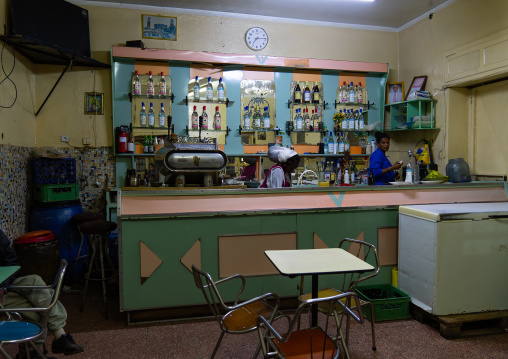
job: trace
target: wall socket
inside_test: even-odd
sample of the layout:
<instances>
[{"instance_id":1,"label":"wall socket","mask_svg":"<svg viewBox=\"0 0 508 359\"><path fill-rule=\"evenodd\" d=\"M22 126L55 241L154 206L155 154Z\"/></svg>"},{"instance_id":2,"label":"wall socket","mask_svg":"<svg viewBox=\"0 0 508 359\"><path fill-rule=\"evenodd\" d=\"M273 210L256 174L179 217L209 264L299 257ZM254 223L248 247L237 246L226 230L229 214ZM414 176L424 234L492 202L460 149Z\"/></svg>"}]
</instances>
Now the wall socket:
<instances>
[{"instance_id":1,"label":"wall socket","mask_svg":"<svg viewBox=\"0 0 508 359\"><path fill-rule=\"evenodd\" d=\"M61 135L61 142L69 142L69 136L67 135Z\"/></svg>"},{"instance_id":2,"label":"wall socket","mask_svg":"<svg viewBox=\"0 0 508 359\"><path fill-rule=\"evenodd\" d=\"M82 140L82 144L85 145L90 145L90 139L88 138L83 138Z\"/></svg>"}]
</instances>

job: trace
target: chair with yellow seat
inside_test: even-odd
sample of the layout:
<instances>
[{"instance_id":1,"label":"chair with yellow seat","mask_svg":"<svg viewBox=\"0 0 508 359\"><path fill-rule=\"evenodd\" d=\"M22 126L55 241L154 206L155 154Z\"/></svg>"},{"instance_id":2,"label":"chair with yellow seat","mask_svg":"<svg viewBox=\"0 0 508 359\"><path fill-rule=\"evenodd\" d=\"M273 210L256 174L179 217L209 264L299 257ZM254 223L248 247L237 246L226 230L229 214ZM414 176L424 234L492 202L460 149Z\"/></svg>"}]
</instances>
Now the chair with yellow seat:
<instances>
[{"instance_id":1,"label":"chair with yellow seat","mask_svg":"<svg viewBox=\"0 0 508 359\"><path fill-rule=\"evenodd\" d=\"M242 275L238 274L216 281L213 280L209 274L192 265L192 270L196 285L202 292L210 309L218 322L221 329L221 334L217 342L211 357L214 358L223 338L224 334L228 333L233 334L242 334L251 332L257 330L257 318L260 316L267 318L270 322L281 317L286 317L289 323L289 317L278 310L280 302L278 295L271 293L267 293L252 299L239 303L243 291L245 286L245 279ZM217 286L232 280L236 280L240 282L239 289L235 299L232 305L227 305L223 300ZM258 345L257 349L253 357L256 358L262 345Z\"/></svg>"},{"instance_id":2,"label":"chair with yellow seat","mask_svg":"<svg viewBox=\"0 0 508 359\"><path fill-rule=\"evenodd\" d=\"M356 307L356 314L348 304L352 301L358 302L357 293L349 292L327 298L307 299L300 304L286 330L276 329L269 320L264 317L258 317L258 333L263 352L264 358L278 357L284 359L339 359L340 351L338 336L333 338L328 334L336 330L338 334L344 316L351 317L359 322L363 320L361 306ZM314 303L326 309L328 313L334 316L335 321L327 315L323 326L312 326L312 312L311 307ZM332 327L334 322L337 328Z\"/></svg>"},{"instance_id":3,"label":"chair with yellow seat","mask_svg":"<svg viewBox=\"0 0 508 359\"><path fill-rule=\"evenodd\" d=\"M374 271L365 273L345 273L341 275L342 282L338 288L326 288L318 291L318 298L322 298L333 297L341 293L348 292L356 292L358 284L375 276L378 275L380 269L377 251L376 247L372 244L363 241L347 238L343 238L339 244L339 248L343 249L374 266ZM350 308L355 308L359 302L361 307L368 306L371 314L372 350L376 351L374 308L371 302L356 298L350 302ZM344 345L347 357L349 358L347 347L349 340L350 319L348 318L346 326L346 337ZM311 293L301 294L298 300L303 301L313 298ZM327 309L326 305L320 305L319 310L330 315L332 314ZM344 339L339 327L339 336ZM300 288L303 288L303 276L302 280Z\"/></svg>"}]
</instances>

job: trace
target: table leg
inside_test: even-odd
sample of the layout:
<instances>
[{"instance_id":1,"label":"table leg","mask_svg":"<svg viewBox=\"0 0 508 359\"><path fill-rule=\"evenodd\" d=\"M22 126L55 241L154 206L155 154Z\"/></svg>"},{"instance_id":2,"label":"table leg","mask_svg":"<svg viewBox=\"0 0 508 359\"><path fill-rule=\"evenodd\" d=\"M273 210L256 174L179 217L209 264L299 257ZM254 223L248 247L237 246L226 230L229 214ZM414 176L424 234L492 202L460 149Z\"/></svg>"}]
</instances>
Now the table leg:
<instances>
[{"instance_id":1,"label":"table leg","mask_svg":"<svg viewBox=\"0 0 508 359\"><path fill-rule=\"evenodd\" d=\"M319 275L316 274L312 275L312 298L318 298L318 276ZM318 309L318 305L316 304L312 304L312 327L316 326L317 324Z\"/></svg>"}]
</instances>

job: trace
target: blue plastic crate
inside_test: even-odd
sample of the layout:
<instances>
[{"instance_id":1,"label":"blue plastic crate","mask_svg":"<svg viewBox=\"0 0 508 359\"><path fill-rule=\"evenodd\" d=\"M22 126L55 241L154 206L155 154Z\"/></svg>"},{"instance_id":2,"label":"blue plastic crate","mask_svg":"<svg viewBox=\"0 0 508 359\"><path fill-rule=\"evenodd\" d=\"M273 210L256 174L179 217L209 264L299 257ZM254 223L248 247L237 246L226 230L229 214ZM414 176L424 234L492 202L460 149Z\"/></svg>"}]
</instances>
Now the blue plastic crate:
<instances>
[{"instance_id":1,"label":"blue plastic crate","mask_svg":"<svg viewBox=\"0 0 508 359\"><path fill-rule=\"evenodd\" d=\"M42 157L34 160L34 172L35 184L39 185L56 184L63 184L76 183L76 160L73 158L48 158Z\"/></svg>"}]
</instances>

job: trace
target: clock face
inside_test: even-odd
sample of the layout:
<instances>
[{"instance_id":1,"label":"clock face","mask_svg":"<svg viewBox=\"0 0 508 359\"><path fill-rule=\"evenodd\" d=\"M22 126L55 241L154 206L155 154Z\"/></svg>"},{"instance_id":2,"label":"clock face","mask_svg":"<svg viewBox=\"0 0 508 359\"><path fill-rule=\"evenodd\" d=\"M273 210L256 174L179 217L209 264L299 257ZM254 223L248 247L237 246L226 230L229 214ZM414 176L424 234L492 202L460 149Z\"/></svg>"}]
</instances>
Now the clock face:
<instances>
[{"instance_id":1,"label":"clock face","mask_svg":"<svg viewBox=\"0 0 508 359\"><path fill-rule=\"evenodd\" d=\"M265 30L259 27L253 27L246 32L245 39L247 46L253 50L261 50L265 48L267 46L268 42L268 36Z\"/></svg>"}]
</instances>

